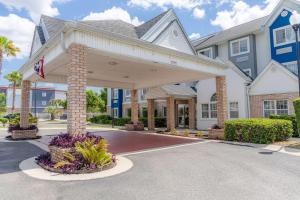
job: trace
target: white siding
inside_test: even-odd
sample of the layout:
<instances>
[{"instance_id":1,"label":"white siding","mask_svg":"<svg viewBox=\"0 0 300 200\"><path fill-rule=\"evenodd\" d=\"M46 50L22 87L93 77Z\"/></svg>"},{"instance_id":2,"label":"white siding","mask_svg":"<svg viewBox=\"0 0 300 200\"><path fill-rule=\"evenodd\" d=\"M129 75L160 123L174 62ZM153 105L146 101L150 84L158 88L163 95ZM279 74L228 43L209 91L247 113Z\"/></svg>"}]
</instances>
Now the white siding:
<instances>
[{"instance_id":1,"label":"white siding","mask_svg":"<svg viewBox=\"0 0 300 200\"><path fill-rule=\"evenodd\" d=\"M271 59L271 50L270 43L269 30L267 30L262 33L256 34L256 48L257 54L256 52L257 58L257 70L258 74L260 74L266 66L270 63Z\"/></svg>"},{"instance_id":2,"label":"white siding","mask_svg":"<svg viewBox=\"0 0 300 200\"><path fill-rule=\"evenodd\" d=\"M248 116L246 88L245 83L247 82L243 78L232 69L228 69L225 73L226 74L227 82L228 107L230 102L238 102L239 106L239 118L247 118ZM210 79L208 80L204 80L199 82L197 86L197 128L201 130L205 130L211 127L212 125L217 124L217 119L202 119L201 115L202 113L201 104L209 103L211 97L216 91L216 86L215 79Z\"/></svg>"},{"instance_id":3,"label":"white siding","mask_svg":"<svg viewBox=\"0 0 300 200\"><path fill-rule=\"evenodd\" d=\"M250 93L252 95L273 94L283 93L298 92L298 84L296 76L292 74L285 69L283 67L273 63L266 70L253 84L251 88Z\"/></svg>"},{"instance_id":4,"label":"white siding","mask_svg":"<svg viewBox=\"0 0 300 200\"><path fill-rule=\"evenodd\" d=\"M218 57L222 58L224 60L228 60L229 56L228 58L228 44L227 42L219 45L218 46Z\"/></svg>"},{"instance_id":5,"label":"white siding","mask_svg":"<svg viewBox=\"0 0 300 200\"><path fill-rule=\"evenodd\" d=\"M189 54L193 54L193 52L185 37L185 36L177 22L175 22L170 26L155 40L154 44L162 46L168 48L183 52Z\"/></svg>"}]
</instances>

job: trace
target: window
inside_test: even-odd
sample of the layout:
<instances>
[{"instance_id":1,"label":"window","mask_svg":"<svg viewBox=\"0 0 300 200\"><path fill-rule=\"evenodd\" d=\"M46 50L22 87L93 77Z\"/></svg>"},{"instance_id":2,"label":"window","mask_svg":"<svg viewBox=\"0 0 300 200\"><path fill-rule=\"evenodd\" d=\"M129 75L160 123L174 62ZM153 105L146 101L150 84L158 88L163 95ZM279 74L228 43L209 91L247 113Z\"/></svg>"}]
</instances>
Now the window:
<instances>
[{"instance_id":1,"label":"window","mask_svg":"<svg viewBox=\"0 0 300 200\"><path fill-rule=\"evenodd\" d=\"M140 97L142 101L145 100L145 96L147 92L147 89L142 89L141 92L141 97Z\"/></svg>"},{"instance_id":2,"label":"window","mask_svg":"<svg viewBox=\"0 0 300 200\"><path fill-rule=\"evenodd\" d=\"M113 99L118 99L118 89L113 89Z\"/></svg>"},{"instance_id":3,"label":"window","mask_svg":"<svg viewBox=\"0 0 300 200\"><path fill-rule=\"evenodd\" d=\"M243 71L249 76L251 77L252 75L251 69L244 69Z\"/></svg>"},{"instance_id":4,"label":"window","mask_svg":"<svg viewBox=\"0 0 300 200\"><path fill-rule=\"evenodd\" d=\"M124 101L126 102L130 102L131 100L131 91L129 90L125 90Z\"/></svg>"},{"instance_id":5,"label":"window","mask_svg":"<svg viewBox=\"0 0 300 200\"><path fill-rule=\"evenodd\" d=\"M276 29L275 28L273 32L274 40L274 47L279 46L287 44L294 43L295 41L295 34L291 26L289 25Z\"/></svg>"},{"instance_id":6,"label":"window","mask_svg":"<svg viewBox=\"0 0 300 200\"><path fill-rule=\"evenodd\" d=\"M118 108L113 108L113 114L114 118L118 118Z\"/></svg>"},{"instance_id":7,"label":"window","mask_svg":"<svg viewBox=\"0 0 300 200\"><path fill-rule=\"evenodd\" d=\"M292 72L296 74L298 74L298 68L296 60L295 62L283 63L284 66Z\"/></svg>"},{"instance_id":8,"label":"window","mask_svg":"<svg viewBox=\"0 0 300 200\"><path fill-rule=\"evenodd\" d=\"M210 100L210 103L209 104L205 103L207 104L202 104L201 106L202 114L202 118L207 119L211 118L213 119L217 118L217 95L216 94L212 95L212 96Z\"/></svg>"},{"instance_id":9,"label":"window","mask_svg":"<svg viewBox=\"0 0 300 200\"><path fill-rule=\"evenodd\" d=\"M42 92L42 97L46 97L47 95L47 93L46 92Z\"/></svg>"},{"instance_id":10,"label":"window","mask_svg":"<svg viewBox=\"0 0 300 200\"><path fill-rule=\"evenodd\" d=\"M213 58L213 50L211 46L210 48L208 48L201 50L198 51L198 55L201 55L199 54L206 56L210 58Z\"/></svg>"},{"instance_id":11,"label":"window","mask_svg":"<svg viewBox=\"0 0 300 200\"><path fill-rule=\"evenodd\" d=\"M230 118L232 119L239 118L239 107L238 102L230 102L229 106L230 108Z\"/></svg>"},{"instance_id":12,"label":"window","mask_svg":"<svg viewBox=\"0 0 300 200\"><path fill-rule=\"evenodd\" d=\"M250 47L249 49L250 44L249 37L244 37L246 38L243 38L236 40L230 42L231 56L235 56L245 54L250 52Z\"/></svg>"},{"instance_id":13,"label":"window","mask_svg":"<svg viewBox=\"0 0 300 200\"><path fill-rule=\"evenodd\" d=\"M288 101L286 100L268 100L264 101L264 117L266 117L266 118L273 114L277 114L279 115L284 114L288 114Z\"/></svg>"},{"instance_id":14,"label":"window","mask_svg":"<svg viewBox=\"0 0 300 200\"><path fill-rule=\"evenodd\" d=\"M42 101L42 105L45 106L47 105L47 101Z\"/></svg>"}]
</instances>

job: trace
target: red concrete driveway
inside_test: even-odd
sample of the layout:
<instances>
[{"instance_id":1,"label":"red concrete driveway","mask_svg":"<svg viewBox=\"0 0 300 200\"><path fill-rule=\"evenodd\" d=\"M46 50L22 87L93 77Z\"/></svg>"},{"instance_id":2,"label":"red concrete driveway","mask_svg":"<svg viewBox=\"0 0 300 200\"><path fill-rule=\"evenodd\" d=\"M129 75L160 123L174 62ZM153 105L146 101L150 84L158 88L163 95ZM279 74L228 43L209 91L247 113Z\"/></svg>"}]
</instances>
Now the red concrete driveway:
<instances>
[{"instance_id":1,"label":"red concrete driveway","mask_svg":"<svg viewBox=\"0 0 300 200\"><path fill-rule=\"evenodd\" d=\"M109 151L115 154L125 153L129 152L140 151L148 149L164 147L196 142L200 140L198 140L186 138L177 137L173 137L161 135L142 133L136 132L114 131L103 131L99 132L96 132L93 134L100 135L107 140L109 145L108 148Z\"/></svg>"}]
</instances>

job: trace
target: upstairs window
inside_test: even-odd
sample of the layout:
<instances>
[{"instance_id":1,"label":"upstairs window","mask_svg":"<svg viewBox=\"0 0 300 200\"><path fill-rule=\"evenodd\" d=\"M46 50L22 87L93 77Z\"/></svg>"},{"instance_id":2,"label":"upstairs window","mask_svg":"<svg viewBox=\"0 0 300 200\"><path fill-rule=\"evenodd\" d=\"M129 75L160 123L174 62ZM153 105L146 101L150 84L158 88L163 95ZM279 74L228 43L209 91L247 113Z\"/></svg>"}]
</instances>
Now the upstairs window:
<instances>
[{"instance_id":1,"label":"upstairs window","mask_svg":"<svg viewBox=\"0 0 300 200\"><path fill-rule=\"evenodd\" d=\"M288 26L282 27L276 29L275 28L273 32L274 40L274 47L288 44L296 42L295 41L295 34L291 26L289 24Z\"/></svg>"},{"instance_id":2,"label":"upstairs window","mask_svg":"<svg viewBox=\"0 0 300 200\"><path fill-rule=\"evenodd\" d=\"M131 91L127 89L125 90L124 101L126 102L130 102L131 100Z\"/></svg>"},{"instance_id":3,"label":"upstairs window","mask_svg":"<svg viewBox=\"0 0 300 200\"><path fill-rule=\"evenodd\" d=\"M210 48L208 48L201 50L198 51L198 55L202 55L206 56L210 58L213 58L213 51L211 46Z\"/></svg>"},{"instance_id":4,"label":"upstairs window","mask_svg":"<svg viewBox=\"0 0 300 200\"><path fill-rule=\"evenodd\" d=\"M236 56L248 53L250 52L250 42L249 37L245 37L245 38L238 39L230 42L230 48L231 56Z\"/></svg>"},{"instance_id":5,"label":"upstairs window","mask_svg":"<svg viewBox=\"0 0 300 200\"><path fill-rule=\"evenodd\" d=\"M46 97L47 95L47 93L46 92L42 92L42 97Z\"/></svg>"}]
</instances>

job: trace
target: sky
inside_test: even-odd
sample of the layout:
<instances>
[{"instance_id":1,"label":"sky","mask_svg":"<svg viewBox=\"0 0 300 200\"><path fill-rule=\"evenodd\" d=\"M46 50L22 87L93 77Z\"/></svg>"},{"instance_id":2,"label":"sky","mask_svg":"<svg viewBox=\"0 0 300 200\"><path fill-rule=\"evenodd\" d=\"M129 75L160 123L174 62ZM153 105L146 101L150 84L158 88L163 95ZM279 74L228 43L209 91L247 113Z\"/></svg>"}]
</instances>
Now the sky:
<instances>
[{"instance_id":1,"label":"sky","mask_svg":"<svg viewBox=\"0 0 300 200\"><path fill-rule=\"evenodd\" d=\"M68 20L93 20L120 19L137 26L170 8L174 9L187 33L191 39L197 38L235 26L240 24L269 14L280 0L0 0L0 35L7 37L15 43L22 51L14 58L5 58L3 65L2 75L0 77L0 85L7 85L8 83L3 77L12 71L17 70L26 62L29 54L35 26L39 21L41 14ZM52 87L53 84L42 85Z\"/></svg>"}]
</instances>

